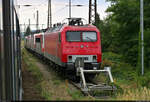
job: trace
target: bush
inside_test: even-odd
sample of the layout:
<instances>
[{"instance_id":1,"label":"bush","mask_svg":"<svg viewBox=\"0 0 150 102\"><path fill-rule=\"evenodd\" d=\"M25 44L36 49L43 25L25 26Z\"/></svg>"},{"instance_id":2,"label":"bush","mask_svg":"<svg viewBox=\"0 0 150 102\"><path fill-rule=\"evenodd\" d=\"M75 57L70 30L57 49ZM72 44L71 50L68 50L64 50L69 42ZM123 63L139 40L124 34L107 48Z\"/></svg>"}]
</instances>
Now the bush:
<instances>
[{"instance_id":1,"label":"bush","mask_svg":"<svg viewBox=\"0 0 150 102\"><path fill-rule=\"evenodd\" d=\"M127 83L128 82L132 82L137 83L135 84L139 87L143 86L144 87L150 87L150 74L149 69L148 71L146 67L145 72L146 72L143 77L140 72L139 74L138 71L140 67L134 67L129 64L122 62L122 56L111 52L106 52L108 53L103 53L103 60L102 67L106 66L110 66L112 68L111 72L112 70L112 74L115 80L116 79L117 81L121 80L119 81Z\"/></svg>"},{"instance_id":2,"label":"bush","mask_svg":"<svg viewBox=\"0 0 150 102\"><path fill-rule=\"evenodd\" d=\"M122 56L111 52L106 52L108 53L103 53L103 60L102 67L106 66L110 66L112 68L111 72L112 70L112 74L114 78L118 80L133 81L137 79L137 75L136 68L133 67L129 64L122 62Z\"/></svg>"},{"instance_id":3,"label":"bush","mask_svg":"<svg viewBox=\"0 0 150 102\"><path fill-rule=\"evenodd\" d=\"M102 61L102 63L101 67L103 68L109 66L113 66L114 64L112 61L105 59Z\"/></svg>"},{"instance_id":4,"label":"bush","mask_svg":"<svg viewBox=\"0 0 150 102\"><path fill-rule=\"evenodd\" d=\"M146 72L144 76L138 76L136 80L137 80L137 83L139 87L141 86L150 88L150 72L147 72L147 74Z\"/></svg>"},{"instance_id":5,"label":"bush","mask_svg":"<svg viewBox=\"0 0 150 102\"><path fill-rule=\"evenodd\" d=\"M111 52L106 52L108 53L103 53L102 58L103 60L107 60L105 59L109 60L114 63L118 63L121 62L122 56Z\"/></svg>"}]
</instances>

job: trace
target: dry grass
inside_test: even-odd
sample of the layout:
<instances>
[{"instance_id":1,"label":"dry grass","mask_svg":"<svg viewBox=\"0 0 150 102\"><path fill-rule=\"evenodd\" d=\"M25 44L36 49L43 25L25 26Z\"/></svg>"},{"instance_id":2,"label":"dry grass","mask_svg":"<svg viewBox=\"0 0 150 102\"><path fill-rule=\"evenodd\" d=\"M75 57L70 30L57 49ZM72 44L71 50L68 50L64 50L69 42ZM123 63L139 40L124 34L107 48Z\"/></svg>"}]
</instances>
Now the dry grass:
<instances>
[{"instance_id":1,"label":"dry grass","mask_svg":"<svg viewBox=\"0 0 150 102\"><path fill-rule=\"evenodd\" d=\"M24 57L25 62L27 65L27 70L31 72L32 74L36 76L37 80L38 78L40 82L34 87L38 88L36 89L40 91L41 95L42 96L47 100L68 100L66 101L73 100L87 100L91 99L92 100L91 98L82 96L83 95L79 92L78 92L76 88L72 88L68 82L65 82L65 80L60 78L60 76L59 76L52 70L51 70L50 66L45 65L41 64L40 65L40 60L36 58L24 48L22 49L23 55L23 59Z\"/></svg>"},{"instance_id":2,"label":"dry grass","mask_svg":"<svg viewBox=\"0 0 150 102\"><path fill-rule=\"evenodd\" d=\"M125 89L123 94L118 94L116 98L118 100L150 100L150 89L149 89L145 87L138 89Z\"/></svg>"},{"instance_id":3,"label":"dry grass","mask_svg":"<svg viewBox=\"0 0 150 102\"><path fill-rule=\"evenodd\" d=\"M35 75L39 77L37 78L41 80L37 88L39 88L41 92L42 96L43 96L48 100L95 100L97 99L92 99L88 97L84 97L79 96L82 95L76 91L72 90L69 90L67 85L59 80L59 79L52 77L46 78L45 79L43 78L44 76L39 69L35 62L37 62L37 59L33 58L32 54L28 53L24 48L23 51L23 56L28 66L28 70L29 70ZM136 83L124 83L122 82L118 83L118 80L114 79L114 82L118 84L124 91L123 94L117 94L117 96L112 100L150 100L150 89L146 88L146 87L138 89ZM102 74L99 76L97 76L97 80L103 82L101 81L106 82L107 78ZM108 61L103 61L105 62L104 65L111 65L114 64ZM22 42L22 47L24 44L24 42ZM55 74L54 76L56 76ZM50 78L50 80L48 79Z\"/></svg>"},{"instance_id":4,"label":"dry grass","mask_svg":"<svg viewBox=\"0 0 150 102\"><path fill-rule=\"evenodd\" d=\"M21 47L24 47L25 43L24 45L24 40L21 40Z\"/></svg>"},{"instance_id":5,"label":"dry grass","mask_svg":"<svg viewBox=\"0 0 150 102\"><path fill-rule=\"evenodd\" d=\"M137 83L135 82L129 82L131 83L122 80L120 81L114 78L114 83L120 87L123 91L123 93L117 92L119 93L116 93L115 97L114 97L111 99L109 100L123 100L127 101L129 100L133 101L144 100L148 101L146 100L150 100L150 89L145 87L142 87L142 85L139 89ZM100 75L97 77L98 82L99 81L105 82L107 81L103 79L106 79L106 76Z\"/></svg>"}]
</instances>

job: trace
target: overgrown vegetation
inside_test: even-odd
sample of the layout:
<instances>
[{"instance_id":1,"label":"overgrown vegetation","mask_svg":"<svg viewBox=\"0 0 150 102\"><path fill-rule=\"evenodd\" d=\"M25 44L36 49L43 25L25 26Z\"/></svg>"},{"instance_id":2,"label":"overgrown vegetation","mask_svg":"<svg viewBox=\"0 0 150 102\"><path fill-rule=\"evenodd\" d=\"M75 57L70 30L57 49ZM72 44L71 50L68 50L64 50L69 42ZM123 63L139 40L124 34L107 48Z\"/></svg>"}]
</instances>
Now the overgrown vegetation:
<instances>
[{"instance_id":1,"label":"overgrown vegetation","mask_svg":"<svg viewBox=\"0 0 150 102\"><path fill-rule=\"evenodd\" d=\"M116 98L114 98L118 100L122 100L126 99L124 97L128 98L125 100L137 100L137 99L141 100L145 100L149 99L150 95L148 92L150 91L150 76L150 72L145 73L145 75L143 76L139 75L135 67L131 66L131 65L120 60L122 56L115 54L111 52L107 52L109 53L103 53L103 62L102 66L111 66L111 69L114 80L114 82L118 89L116 94ZM106 82L106 78L101 75L99 75L97 80L104 80L104 82ZM140 96L141 93L145 96L143 97ZM145 89L147 91L144 91ZM142 90L143 88L144 90Z\"/></svg>"},{"instance_id":2,"label":"overgrown vegetation","mask_svg":"<svg viewBox=\"0 0 150 102\"><path fill-rule=\"evenodd\" d=\"M34 75L39 82L35 87L38 89L41 94L41 96L42 96L47 100L94 100L89 97L83 96L83 95L79 90L70 88L68 84L68 81L65 80L61 78L53 71L51 70L53 69L49 69L51 76L50 77L46 76L44 76L40 69L36 64L39 60L36 58L30 53L25 50L27 49L22 49L22 51L23 59L26 65L27 65L26 69Z\"/></svg>"},{"instance_id":3,"label":"overgrown vegetation","mask_svg":"<svg viewBox=\"0 0 150 102\"><path fill-rule=\"evenodd\" d=\"M43 80L43 76L39 69L37 68L37 66L33 63L37 61L36 59L33 59L31 56L33 55L32 55L26 52L26 50L24 48L22 54L23 54L23 59L28 68L27 69L29 72L32 72L33 75L37 77L38 81L42 81ZM29 56L30 56L30 57ZM30 57L31 57L31 58Z\"/></svg>"},{"instance_id":4,"label":"overgrown vegetation","mask_svg":"<svg viewBox=\"0 0 150 102\"><path fill-rule=\"evenodd\" d=\"M150 96L149 98L150 94L150 89L149 89L145 87L137 89L125 89L123 94L118 94L117 99L118 100L138 100L136 101L141 100L150 100Z\"/></svg>"},{"instance_id":5,"label":"overgrown vegetation","mask_svg":"<svg viewBox=\"0 0 150 102\"><path fill-rule=\"evenodd\" d=\"M27 66L27 70L33 74L31 75L34 75L39 82L35 87L40 91L38 92L42 92L42 91L41 87L41 83L43 80L43 75L40 71L39 69L35 64L35 62L38 60L34 59L33 60L33 55L32 55L29 53L27 53L26 49L23 48L22 51L23 60L24 62ZM43 93L42 94L42 95L43 96L46 98L47 100L47 94L46 96L44 92L44 96ZM24 43L23 41L22 44Z\"/></svg>"},{"instance_id":6,"label":"overgrown vegetation","mask_svg":"<svg viewBox=\"0 0 150 102\"><path fill-rule=\"evenodd\" d=\"M103 56L103 67L106 66L111 66L112 68L112 73L114 77L115 83L119 86L124 90L123 94L120 93L117 99L126 99L122 97L128 97L127 99L131 100L134 99L150 99L147 97L150 97L149 93L150 83L150 68L149 70L150 62L150 46L149 48L150 42L150 11L149 13L150 5L150 0L144 0L144 37L144 44L145 50L144 57L145 73L143 77L141 74L141 46L140 19L140 0L106 0L106 1L111 3L111 4L106 11L106 12L110 14L104 20L100 20L97 13L97 22L95 25L100 29L101 33L102 44ZM140 94L144 95L142 98ZM133 96L135 98L130 98ZM149 91L144 91L144 90L148 90ZM141 90L144 89L143 91Z\"/></svg>"},{"instance_id":7,"label":"overgrown vegetation","mask_svg":"<svg viewBox=\"0 0 150 102\"><path fill-rule=\"evenodd\" d=\"M96 22L97 20L96 26L100 29L101 33L102 43L103 52L111 52L116 53L120 55L123 55L122 60L127 63L128 63L137 68L139 68L138 59L138 55L140 58L140 51L139 47L141 46L140 39L141 35L140 30L140 0L105 0L111 3L111 6L105 11L110 14L103 20L99 20L99 18L98 16ZM145 57L145 65L146 69L149 69L150 59L150 54L149 56L150 49L148 45L150 44L150 34L149 36L150 30L150 15L149 11L150 7L150 1L148 0L144 0L144 26L145 28L144 35Z\"/></svg>"},{"instance_id":8,"label":"overgrown vegetation","mask_svg":"<svg viewBox=\"0 0 150 102\"><path fill-rule=\"evenodd\" d=\"M145 28L144 35L144 43L145 51L144 55L145 65L145 73L143 77L141 74L141 63L140 65L141 59L140 61L141 53L141 43L140 22L140 0L105 0L111 3L111 7L108 7L107 11L109 15L106 19L102 20L100 20L98 13L97 16L96 23L95 25L100 29L101 33L103 58L103 62L102 67L107 66L111 66L112 68L112 73L114 78L115 84L121 88L122 88L123 92L122 91L117 93L117 95L115 99L120 100L150 100L150 69L149 70L150 62L150 46L149 48L150 42L150 11L149 13L150 7L150 0L144 0L144 24ZM68 90L68 93L75 99L80 98L78 92L72 93ZM60 82L56 80L53 84L58 85ZM31 62L28 62L29 66L35 66L29 63ZM99 79L104 80L105 81L103 77L99 77ZM40 75L39 73L35 71L35 73ZM30 70L34 70L34 68Z\"/></svg>"}]
</instances>

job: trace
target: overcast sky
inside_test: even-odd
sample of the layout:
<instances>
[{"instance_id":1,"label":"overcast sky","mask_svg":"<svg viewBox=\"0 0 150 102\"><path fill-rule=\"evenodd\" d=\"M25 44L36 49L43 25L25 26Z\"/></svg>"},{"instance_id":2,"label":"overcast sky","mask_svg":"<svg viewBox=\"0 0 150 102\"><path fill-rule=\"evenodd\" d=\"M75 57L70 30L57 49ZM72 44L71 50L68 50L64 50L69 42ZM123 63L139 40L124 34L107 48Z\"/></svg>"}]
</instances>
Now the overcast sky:
<instances>
[{"instance_id":1,"label":"overcast sky","mask_svg":"<svg viewBox=\"0 0 150 102\"><path fill-rule=\"evenodd\" d=\"M19 10L20 23L23 24L28 24L28 20L30 17L31 21L31 24L35 24L36 22L36 11L39 10L39 23L42 24L47 24L47 7L48 1L46 0L17 0L18 5L24 5L29 4L34 6L28 7L21 6ZM66 17L67 19L69 15L68 10L68 6L65 5L68 5L68 0L52 0L52 18L53 24L58 22L62 22ZM74 5L81 4L85 6L79 7L72 7L72 17L78 17L85 18L87 21L88 23L88 4L89 0L72 0L72 5ZM98 0L98 13L100 14L100 18L102 19L106 17L107 13L106 15L105 11L110 4L104 0Z\"/></svg>"}]
</instances>

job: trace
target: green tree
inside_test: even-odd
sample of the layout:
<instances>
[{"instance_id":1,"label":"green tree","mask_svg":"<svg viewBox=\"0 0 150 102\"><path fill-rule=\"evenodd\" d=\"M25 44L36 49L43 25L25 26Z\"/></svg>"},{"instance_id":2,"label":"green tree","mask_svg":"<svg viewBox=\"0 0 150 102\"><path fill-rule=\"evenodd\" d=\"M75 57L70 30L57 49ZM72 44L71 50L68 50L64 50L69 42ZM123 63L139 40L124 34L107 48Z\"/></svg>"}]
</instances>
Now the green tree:
<instances>
[{"instance_id":1,"label":"green tree","mask_svg":"<svg viewBox=\"0 0 150 102\"><path fill-rule=\"evenodd\" d=\"M139 48L140 42L140 24L140 0L106 0L111 3L111 6L108 8L106 12L108 12L110 15L104 20L103 21L103 25L101 26L103 33L102 33L104 40L102 39L104 42L105 43L109 42L110 39L111 41L111 43L107 44L109 45L105 47L108 51L112 51L120 54L124 56L123 59L125 61L133 65L133 66L137 66L138 59L138 55L140 58L140 46ZM150 0L144 0L144 18L145 36L144 40L145 52L145 63L146 67L149 67L150 63L150 47L149 49L150 41L150 11L149 13L150 7ZM106 35L109 34L108 36ZM106 26L106 30L105 28ZM139 52L139 56L138 54Z\"/></svg>"},{"instance_id":2,"label":"green tree","mask_svg":"<svg viewBox=\"0 0 150 102\"><path fill-rule=\"evenodd\" d=\"M112 40L112 36L109 31L110 31L110 22L109 24L108 20L100 20L100 17L98 13L96 13L96 22L93 24L100 30L101 36L102 43L101 41L101 43L103 52L106 51L108 51L108 49L111 44Z\"/></svg>"},{"instance_id":3,"label":"green tree","mask_svg":"<svg viewBox=\"0 0 150 102\"><path fill-rule=\"evenodd\" d=\"M113 42L112 43L111 48L116 48L112 50L115 51L117 53L124 55L123 60L124 60L129 63L130 63L135 66L136 66L137 61L138 57L138 45L139 23L140 25L139 20L139 2L136 1L138 0L106 0L111 2L111 7L108 8L107 11L108 12L112 14L108 17L109 22L111 26L110 30L111 30L109 34L111 34L113 38L112 37Z\"/></svg>"},{"instance_id":4,"label":"green tree","mask_svg":"<svg viewBox=\"0 0 150 102\"><path fill-rule=\"evenodd\" d=\"M100 22L101 24L100 16L97 12L95 16L96 16L96 19L94 25L99 28Z\"/></svg>"},{"instance_id":5,"label":"green tree","mask_svg":"<svg viewBox=\"0 0 150 102\"><path fill-rule=\"evenodd\" d=\"M26 30L25 35L26 36L30 35L31 33L30 27L28 26Z\"/></svg>"}]
</instances>

